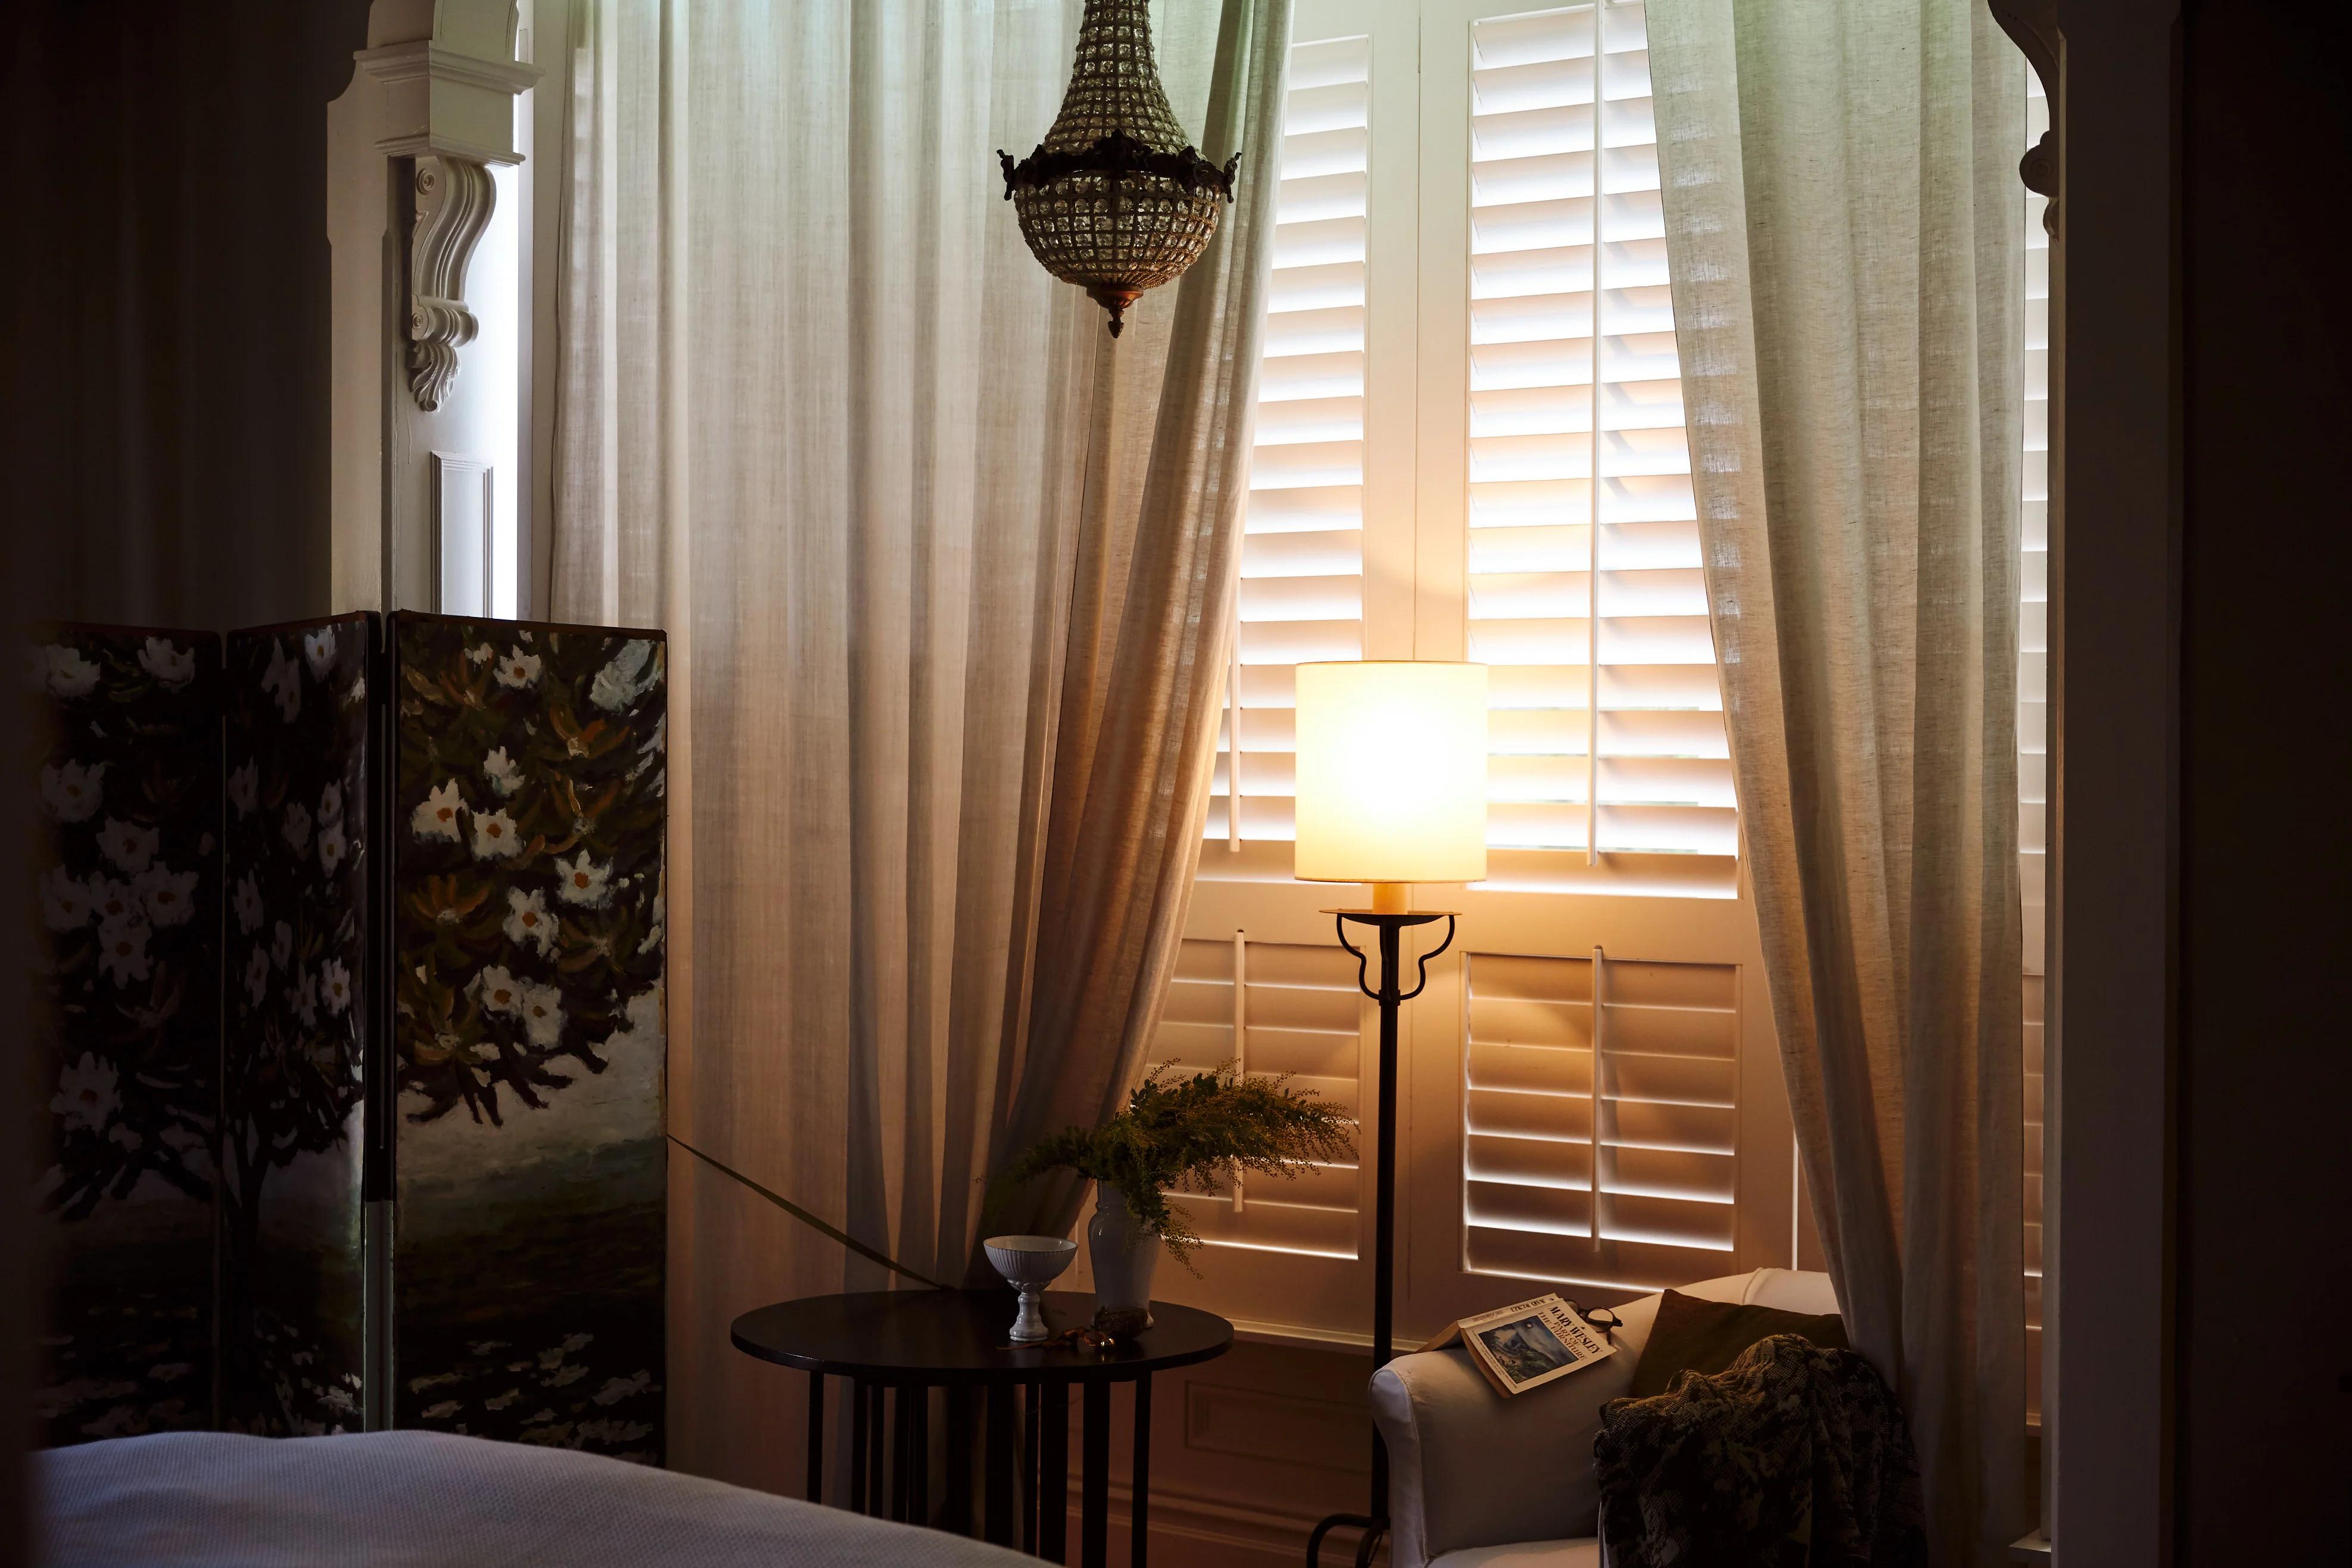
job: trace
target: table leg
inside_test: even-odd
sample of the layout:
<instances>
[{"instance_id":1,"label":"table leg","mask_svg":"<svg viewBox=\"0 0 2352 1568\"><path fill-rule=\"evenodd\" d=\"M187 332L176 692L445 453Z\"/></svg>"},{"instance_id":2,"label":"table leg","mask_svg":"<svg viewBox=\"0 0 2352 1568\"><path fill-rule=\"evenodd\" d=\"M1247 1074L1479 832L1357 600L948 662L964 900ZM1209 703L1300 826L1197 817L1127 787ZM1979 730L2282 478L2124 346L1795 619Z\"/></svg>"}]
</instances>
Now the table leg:
<instances>
[{"instance_id":1,"label":"table leg","mask_svg":"<svg viewBox=\"0 0 2352 1568\"><path fill-rule=\"evenodd\" d=\"M824 1433L824 1375L812 1372L809 1375L808 1402L808 1425L806 1467L806 1499L814 1503L823 1503L823 1469Z\"/></svg>"},{"instance_id":2,"label":"table leg","mask_svg":"<svg viewBox=\"0 0 2352 1568\"><path fill-rule=\"evenodd\" d=\"M1013 1387L992 1384L986 1393L984 1513L986 1539L992 1543L1011 1546L1021 1531L1016 1519L1023 1510L1016 1497L1016 1445L1019 1441Z\"/></svg>"},{"instance_id":3,"label":"table leg","mask_svg":"<svg viewBox=\"0 0 2352 1568\"><path fill-rule=\"evenodd\" d=\"M902 1522L908 1520L908 1490L911 1466L908 1461L910 1427L909 1395L921 1392L900 1385L892 1393L893 1412L889 1518Z\"/></svg>"},{"instance_id":4,"label":"table leg","mask_svg":"<svg viewBox=\"0 0 2352 1568\"><path fill-rule=\"evenodd\" d=\"M885 1414L886 1388L877 1382L869 1386L870 1410L867 1424L867 1445L865 1457L868 1476L866 1493L869 1512L877 1518L886 1514L884 1485Z\"/></svg>"},{"instance_id":5,"label":"table leg","mask_svg":"<svg viewBox=\"0 0 2352 1568\"><path fill-rule=\"evenodd\" d=\"M1148 1371L1138 1375L1135 1385L1130 1520L1130 1568L1147 1568L1149 1551L1149 1463L1151 1413L1151 1376Z\"/></svg>"},{"instance_id":6,"label":"table leg","mask_svg":"<svg viewBox=\"0 0 2352 1568\"><path fill-rule=\"evenodd\" d=\"M929 1386L918 1386L904 1389L900 1396L913 1403L908 1420L908 1441L905 1460L908 1472L908 1521L923 1526L930 1523L929 1506Z\"/></svg>"},{"instance_id":7,"label":"table leg","mask_svg":"<svg viewBox=\"0 0 2352 1568\"><path fill-rule=\"evenodd\" d=\"M950 1387L945 1397L946 1429L942 1445L945 1471L945 1490L941 1528L961 1536L974 1534L975 1516L972 1493L970 1441L974 1433L976 1413L971 1389L961 1385Z\"/></svg>"},{"instance_id":8,"label":"table leg","mask_svg":"<svg viewBox=\"0 0 2352 1568\"><path fill-rule=\"evenodd\" d=\"M1038 1492L1042 1485L1041 1460L1041 1420L1043 1385L1032 1384L1025 1387L1024 1400L1025 1479L1023 1489L1023 1552L1034 1556L1038 1549Z\"/></svg>"},{"instance_id":9,"label":"table leg","mask_svg":"<svg viewBox=\"0 0 2352 1568\"><path fill-rule=\"evenodd\" d=\"M1084 1384L1084 1415L1081 1516L1081 1558L1083 1568L1107 1568L1108 1483L1110 1403L1109 1381L1097 1377Z\"/></svg>"},{"instance_id":10,"label":"table leg","mask_svg":"<svg viewBox=\"0 0 2352 1568\"><path fill-rule=\"evenodd\" d=\"M1055 1563L1066 1563L1068 1439L1068 1389L1064 1385L1040 1384L1044 1405L1041 1413L1042 1441L1038 1472L1039 1556Z\"/></svg>"},{"instance_id":11,"label":"table leg","mask_svg":"<svg viewBox=\"0 0 2352 1568\"><path fill-rule=\"evenodd\" d=\"M864 1513L866 1508L869 1386L864 1380L854 1380L851 1386L852 1414L852 1433L849 1454L846 1458L850 1481L849 1508L854 1512Z\"/></svg>"}]
</instances>

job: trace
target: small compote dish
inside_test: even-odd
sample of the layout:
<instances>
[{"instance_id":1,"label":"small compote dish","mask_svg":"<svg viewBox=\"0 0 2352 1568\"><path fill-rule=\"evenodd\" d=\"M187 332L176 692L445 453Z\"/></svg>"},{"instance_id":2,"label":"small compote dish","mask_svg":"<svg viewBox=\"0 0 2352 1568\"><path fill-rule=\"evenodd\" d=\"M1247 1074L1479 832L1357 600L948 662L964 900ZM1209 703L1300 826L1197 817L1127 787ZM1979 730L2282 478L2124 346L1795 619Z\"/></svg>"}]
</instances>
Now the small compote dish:
<instances>
[{"instance_id":1,"label":"small compote dish","mask_svg":"<svg viewBox=\"0 0 2352 1568\"><path fill-rule=\"evenodd\" d=\"M1069 1268L1076 1251L1076 1243L1068 1239L1033 1235L1005 1235L987 1239L983 1244L988 1258L1000 1275L1019 1292L1019 1311L1009 1337L1013 1344L1035 1344L1052 1336L1043 1315L1041 1299L1045 1286Z\"/></svg>"}]
</instances>

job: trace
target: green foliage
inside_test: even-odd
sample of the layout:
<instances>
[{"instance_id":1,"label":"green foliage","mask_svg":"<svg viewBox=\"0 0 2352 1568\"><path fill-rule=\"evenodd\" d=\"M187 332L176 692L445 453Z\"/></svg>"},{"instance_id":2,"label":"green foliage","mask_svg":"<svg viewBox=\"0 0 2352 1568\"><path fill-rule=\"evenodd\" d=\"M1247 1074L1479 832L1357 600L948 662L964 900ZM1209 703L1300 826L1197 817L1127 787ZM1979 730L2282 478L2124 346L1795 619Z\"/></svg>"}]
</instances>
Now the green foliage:
<instances>
[{"instance_id":1,"label":"green foliage","mask_svg":"<svg viewBox=\"0 0 2352 1568\"><path fill-rule=\"evenodd\" d=\"M1290 1179L1305 1166L1353 1156L1352 1123L1341 1108L1287 1084L1287 1078L1242 1074L1230 1061L1212 1071L1179 1077L1174 1063L1160 1065L1132 1092L1127 1108L1098 1128L1068 1127L1038 1142L1019 1156L993 1185L990 1207L998 1207L1013 1187L1053 1170L1067 1169L1117 1189L1143 1227L1157 1232L1185 1267L1201 1239L1182 1209L1168 1202L1168 1189L1207 1191L1220 1176L1234 1168Z\"/></svg>"}]
</instances>

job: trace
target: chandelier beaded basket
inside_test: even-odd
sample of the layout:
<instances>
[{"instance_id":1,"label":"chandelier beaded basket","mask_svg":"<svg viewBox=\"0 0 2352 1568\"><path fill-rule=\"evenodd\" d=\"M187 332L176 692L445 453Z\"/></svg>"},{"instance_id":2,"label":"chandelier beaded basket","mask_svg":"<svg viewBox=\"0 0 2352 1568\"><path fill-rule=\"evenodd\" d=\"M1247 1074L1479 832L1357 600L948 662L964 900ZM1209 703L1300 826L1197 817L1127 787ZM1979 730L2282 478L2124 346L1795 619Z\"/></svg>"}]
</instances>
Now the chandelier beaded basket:
<instances>
[{"instance_id":1,"label":"chandelier beaded basket","mask_svg":"<svg viewBox=\"0 0 2352 1568\"><path fill-rule=\"evenodd\" d=\"M1238 153L1221 169L1200 155L1184 138L1159 80L1151 44L1147 0L1087 0L1070 82L1056 119L1037 148L1018 164L1000 149L998 154L1024 237L1038 261L1055 277L1078 286L1108 310L1110 334L1120 335L1125 310L1142 292L1177 277L1198 258L1216 231L1221 204L1232 201Z\"/></svg>"}]
</instances>

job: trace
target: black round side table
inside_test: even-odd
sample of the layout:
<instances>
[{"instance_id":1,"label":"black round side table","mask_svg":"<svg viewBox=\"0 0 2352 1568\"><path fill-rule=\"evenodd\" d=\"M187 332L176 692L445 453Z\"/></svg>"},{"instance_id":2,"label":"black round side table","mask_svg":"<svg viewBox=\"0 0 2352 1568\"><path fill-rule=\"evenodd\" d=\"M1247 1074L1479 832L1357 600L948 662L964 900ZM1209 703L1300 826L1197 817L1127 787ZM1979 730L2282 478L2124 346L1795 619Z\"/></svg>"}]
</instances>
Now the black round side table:
<instances>
[{"instance_id":1,"label":"black round side table","mask_svg":"<svg viewBox=\"0 0 2352 1568\"><path fill-rule=\"evenodd\" d=\"M921 1523L929 1517L926 1466L929 1387L943 1387L950 1430L969 1430L977 1399L984 1399L984 1509L974 1506L969 1466L949 1464L941 1524L970 1534L980 1514L987 1541L1010 1545L1017 1535L1023 1550L1055 1562L1066 1562L1069 1386L1083 1387L1080 1560L1085 1568L1107 1568L1110 1385L1134 1384L1131 1563L1147 1563L1149 1444L1151 1374L1212 1360L1232 1346L1234 1326L1214 1313L1154 1301L1152 1327L1100 1353L1069 1345L1014 1346L1006 1340L1017 1305L1011 1291L866 1292L808 1298L757 1309L736 1319L730 1336L737 1348L755 1357L810 1372L807 1496L822 1502L825 1376L851 1380L850 1507L860 1511ZM1045 1316L1056 1333L1091 1322L1092 1295L1050 1291L1043 1297ZM1015 1467L1015 1442L1025 1449L1027 1466ZM1024 1467L1032 1484L1019 1487L1014 1478ZM891 1418L886 1458L886 1396Z\"/></svg>"}]
</instances>

